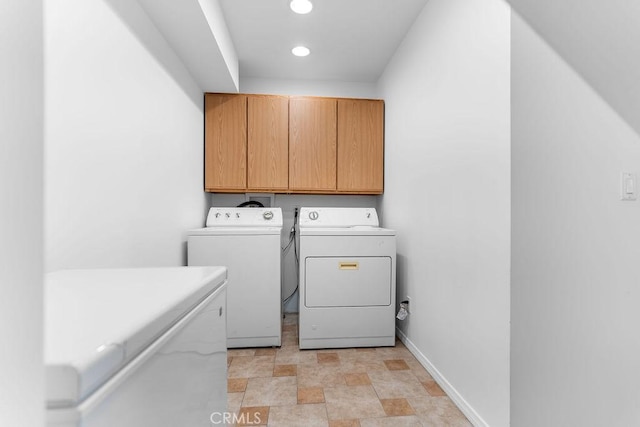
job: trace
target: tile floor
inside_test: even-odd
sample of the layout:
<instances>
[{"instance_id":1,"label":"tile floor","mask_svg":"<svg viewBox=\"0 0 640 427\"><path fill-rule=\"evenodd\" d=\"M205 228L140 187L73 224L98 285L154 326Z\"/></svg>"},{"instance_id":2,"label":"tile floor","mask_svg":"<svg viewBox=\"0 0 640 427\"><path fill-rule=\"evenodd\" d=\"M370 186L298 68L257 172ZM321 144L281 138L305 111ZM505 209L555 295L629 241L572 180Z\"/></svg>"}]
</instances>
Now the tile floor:
<instances>
[{"instance_id":1,"label":"tile floor","mask_svg":"<svg viewBox=\"0 0 640 427\"><path fill-rule=\"evenodd\" d=\"M400 341L393 347L310 350L299 350L297 339L297 315L287 314L283 327L283 342L281 348L234 349L228 350L228 410L236 414L237 425L257 425L303 427L324 426L334 427L413 426L472 426L432 378Z\"/></svg>"}]
</instances>

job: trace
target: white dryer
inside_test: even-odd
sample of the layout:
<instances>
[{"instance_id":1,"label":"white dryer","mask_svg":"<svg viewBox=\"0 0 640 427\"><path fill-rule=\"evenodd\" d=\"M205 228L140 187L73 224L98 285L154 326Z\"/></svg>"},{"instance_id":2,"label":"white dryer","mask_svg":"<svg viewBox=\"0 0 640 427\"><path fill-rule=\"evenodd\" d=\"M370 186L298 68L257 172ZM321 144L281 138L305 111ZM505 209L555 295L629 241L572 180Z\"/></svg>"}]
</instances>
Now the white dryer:
<instances>
[{"instance_id":1,"label":"white dryer","mask_svg":"<svg viewBox=\"0 0 640 427\"><path fill-rule=\"evenodd\" d=\"M395 346L396 241L396 231L379 227L377 212L374 208L301 208L299 224L300 252L300 264L299 345L300 349L317 348Z\"/></svg>"},{"instance_id":2,"label":"white dryer","mask_svg":"<svg viewBox=\"0 0 640 427\"><path fill-rule=\"evenodd\" d=\"M281 233L283 222L282 210L278 208L254 208L212 207L208 214L205 228L188 231L188 266L224 265L228 267L227 314L227 348L281 346L282 301L281 282Z\"/></svg>"}]
</instances>

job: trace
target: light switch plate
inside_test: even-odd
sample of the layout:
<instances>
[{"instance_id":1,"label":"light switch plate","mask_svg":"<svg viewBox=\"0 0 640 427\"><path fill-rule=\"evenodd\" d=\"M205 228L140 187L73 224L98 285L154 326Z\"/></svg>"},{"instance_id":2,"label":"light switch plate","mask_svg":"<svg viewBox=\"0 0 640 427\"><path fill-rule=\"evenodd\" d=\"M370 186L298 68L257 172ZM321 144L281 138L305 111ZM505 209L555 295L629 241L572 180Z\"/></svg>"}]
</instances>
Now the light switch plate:
<instances>
[{"instance_id":1,"label":"light switch plate","mask_svg":"<svg viewBox=\"0 0 640 427\"><path fill-rule=\"evenodd\" d=\"M638 194L637 185L637 179L634 173L623 172L621 175L621 201L632 201L637 200L637 192Z\"/></svg>"}]
</instances>

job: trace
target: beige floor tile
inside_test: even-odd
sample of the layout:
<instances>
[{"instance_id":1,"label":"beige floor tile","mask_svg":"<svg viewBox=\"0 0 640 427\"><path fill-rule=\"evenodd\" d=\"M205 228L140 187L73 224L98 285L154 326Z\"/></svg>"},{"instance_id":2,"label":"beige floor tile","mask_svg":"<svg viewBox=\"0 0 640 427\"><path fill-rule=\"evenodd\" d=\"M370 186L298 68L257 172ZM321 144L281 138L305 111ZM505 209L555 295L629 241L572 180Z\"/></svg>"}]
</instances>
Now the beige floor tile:
<instances>
[{"instance_id":1,"label":"beige floor tile","mask_svg":"<svg viewBox=\"0 0 640 427\"><path fill-rule=\"evenodd\" d=\"M410 369L417 378L421 381L432 381L433 379L426 369L415 359L411 360L405 360Z\"/></svg>"},{"instance_id":2,"label":"beige floor tile","mask_svg":"<svg viewBox=\"0 0 640 427\"><path fill-rule=\"evenodd\" d=\"M341 363L344 372L349 373L359 373L375 370L388 370L382 359L374 352L356 352L344 355L340 355Z\"/></svg>"},{"instance_id":3,"label":"beige floor tile","mask_svg":"<svg viewBox=\"0 0 640 427\"><path fill-rule=\"evenodd\" d=\"M297 365L293 364L283 365L276 364L274 367L273 374L274 377L285 376L296 376L297 374Z\"/></svg>"},{"instance_id":4,"label":"beige floor tile","mask_svg":"<svg viewBox=\"0 0 640 427\"><path fill-rule=\"evenodd\" d=\"M407 399L424 425L431 427L472 427L472 425L448 397L428 397L415 397Z\"/></svg>"},{"instance_id":5,"label":"beige floor tile","mask_svg":"<svg viewBox=\"0 0 640 427\"><path fill-rule=\"evenodd\" d=\"M407 364L404 360L400 359L391 359L387 360L384 360L384 364L386 365L387 369L391 371L402 370L410 370L409 366Z\"/></svg>"},{"instance_id":6,"label":"beige floor tile","mask_svg":"<svg viewBox=\"0 0 640 427\"><path fill-rule=\"evenodd\" d=\"M271 406L294 405L297 403L297 386L296 377L275 377L271 378L250 378L246 389L243 402L243 406Z\"/></svg>"},{"instance_id":7,"label":"beige floor tile","mask_svg":"<svg viewBox=\"0 0 640 427\"><path fill-rule=\"evenodd\" d=\"M248 380L248 378L229 378L227 382L228 382L227 387L227 392L229 393L244 392L246 388Z\"/></svg>"},{"instance_id":8,"label":"beige floor tile","mask_svg":"<svg viewBox=\"0 0 640 427\"><path fill-rule=\"evenodd\" d=\"M429 396L426 390L423 386L410 371L370 371L368 375L378 395L381 399L404 398L419 396Z\"/></svg>"},{"instance_id":9,"label":"beige floor tile","mask_svg":"<svg viewBox=\"0 0 640 427\"><path fill-rule=\"evenodd\" d=\"M282 344L281 348L230 349L227 356L228 376L228 411L240 417L238 425L267 425L271 426L386 427L420 426L437 427L471 427L470 423L436 383L426 370L398 339L394 347L303 350L298 349L298 315L287 314L283 322Z\"/></svg>"},{"instance_id":10,"label":"beige floor tile","mask_svg":"<svg viewBox=\"0 0 640 427\"><path fill-rule=\"evenodd\" d=\"M245 426L250 425L252 426L267 425L270 409L268 406L262 406L260 407L241 407L241 408L238 414L236 426Z\"/></svg>"},{"instance_id":11,"label":"beige floor tile","mask_svg":"<svg viewBox=\"0 0 640 427\"><path fill-rule=\"evenodd\" d=\"M360 427L361 424L360 424L359 420L355 419L348 419L346 420L330 420L329 423L329 427Z\"/></svg>"},{"instance_id":12,"label":"beige floor tile","mask_svg":"<svg viewBox=\"0 0 640 427\"><path fill-rule=\"evenodd\" d=\"M376 418L360 419L360 427L419 427L423 426L423 425L419 417L413 415L411 416L398 416L390 417Z\"/></svg>"},{"instance_id":13,"label":"beige floor tile","mask_svg":"<svg viewBox=\"0 0 640 427\"><path fill-rule=\"evenodd\" d=\"M402 346L398 346L394 347L382 347L376 348L376 353L381 357L385 359L413 359L414 357L406 347Z\"/></svg>"},{"instance_id":14,"label":"beige floor tile","mask_svg":"<svg viewBox=\"0 0 640 427\"><path fill-rule=\"evenodd\" d=\"M318 363L336 363L336 364L340 362L340 360L337 353L333 352L318 352L317 355L317 359Z\"/></svg>"},{"instance_id":15,"label":"beige floor tile","mask_svg":"<svg viewBox=\"0 0 640 427\"><path fill-rule=\"evenodd\" d=\"M296 325L297 328L298 322L298 314L296 313L286 313L283 320L283 325Z\"/></svg>"},{"instance_id":16,"label":"beige floor tile","mask_svg":"<svg viewBox=\"0 0 640 427\"><path fill-rule=\"evenodd\" d=\"M357 362L381 362L383 359L374 351L361 352L359 351L355 351L353 352L345 353L340 355L340 360L342 363Z\"/></svg>"},{"instance_id":17,"label":"beige floor tile","mask_svg":"<svg viewBox=\"0 0 640 427\"><path fill-rule=\"evenodd\" d=\"M297 325L293 324L284 324L282 328L282 330L283 334L287 332L292 332L292 331L297 333L298 328Z\"/></svg>"},{"instance_id":18,"label":"beige floor tile","mask_svg":"<svg viewBox=\"0 0 640 427\"><path fill-rule=\"evenodd\" d=\"M433 380L429 381L423 381L422 383L424 387L427 391L430 396L446 396L446 394L438 384Z\"/></svg>"},{"instance_id":19,"label":"beige floor tile","mask_svg":"<svg viewBox=\"0 0 640 427\"><path fill-rule=\"evenodd\" d=\"M277 351L275 358L275 364L317 364L317 352L314 350L310 350L300 351L297 347L297 343L295 348L286 348L284 347Z\"/></svg>"},{"instance_id":20,"label":"beige floor tile","mask_svg":"<svg viewBox=\"0 0 640 427\"><path fill-rule=\"evenodd\" d=\"M268 427L327 427L329 424L326 409L324 404L300 404L289 406L275 406L270 408Z\"/></svg>"},{"instance_id":21,"label":"beige floor tile","mask_svg":"<svg viewBox=\"0 0 640 427\"><path fill-rule=\"evenodd\" d=\"M342 360L343 355L344 356L356 353L356 348L332 348L330 349L317 349L318 354L319 353L335 353L339 355Z\"/></svg>"},{"instance_id":22,"label":"beige floor tile","mask_svg":"<svg viewBox=\"0 0 640 427\"><path fill-rule=\"evenodd\" d=\"M368 417L384 417L385 413L376 393L372 386L345 386L328 387L324 389L326 405L329 419L358 419Z\"/></svg>"},{"instance_id":23,"label":"beige floor tile","mask_svg":"<svg viewBox=\"0 0 640 427\"><path fill-rule=\"evenodd\" d=\"M340 365L345 373L366 373L370 371L388 371L386 365L381 361L358 361L354 362L344 362L340 364Z\"/></svg>"},{"instance_id":24,"label":"beige floor tile","mask_svg":"<svg viewBox=\"0 0 640 427\"><path fill-rule=\"evenodd\" d=\"M255 350L255 352L254 356L275 356L276 352L276 348L259 348Z\"/></svg>"},{"instance_id":25,"label":"beige floor tile","mask_svg":"<svg viewBox=\"0 0 640 427\"><path fill-rule=\"evenodd\" d=\"M324 393L322 387L309 387L307 388L298 388L297 396L297 400L298 404L324 403L325 403Z\"/></svg>"},{"instance_id":26,"label":"beige floor tile","mask_svg":"<svg viewBox=\"0 0 640 427\"><path fill-rule=\"evenodd\" d=\"M298 337L295 335L291 334L287 334L282 336L282 338L281 342L282 348L293 348L298 349Z\"/></svg>"},{"instance_id":27,"label":"beige floor tile","mask_svg":"<svg viewBox=\"0 0 640 427\"><path fill-rule=\"evenodd\" d=\"M297 376L299 387L329 387L339 385L345 385L344 373L341 369L341 367L335 364L319 364L311 365L299 364Z\"/></svg>"},{"instance_id":28,"label":"beige floor tile","mask_svg":"<svg viewBox=\"0 0 640 427\"><path fill-rule=\"evenodd\" d=\"M238 413L239 410L242 404L242 401L244 396L244 392L237 392L235 393L228 393L227 404L227 411L231 413Z\"/></svg>"},{"instance_id":29,"label":"beige floor tile","mask_svg":"<svg viewBox=\"0 0 640 427\"><path fill-rule=\"evenodd\" d=\"M370 379L366 373L345 373L345 379L346 385L350 386L363 385L371 385Z\"/></svg>"},{"instance_id":30,"label":"beige floor tile","mask_svg":"<svg viewBox=\"0 0 640 427\"><path fill-rule=\"evenodd\" d=\"M387 416L400 416L415 415L415 412L408 402L406 398L398 398L394 399L380 399L382 405L385 412Z\"/></svg>"},{"instance_id":31,"label":"beige floor tile","mask_svg":"<svg viewBox=\"0 0 640 427\"><path fill-rule=\"evenodd\" d=\"M249 348L239 348L237 349L228 349L227 352L228 356L234 357L237 356L254 356L255 354L255 350L257 349Z\"/></svg>"},{"instance_id":32,"label":"beige floor tile","mask_svg":"<svg viewBox=\"0 0 640 427\"><path fill-rule=\"evenodd\" d=\"M291 342L295 342L297 348L298 344L298 333L295 331L286 331L282 333L282 340L284 341Z\"/></svg>"},{"instance_id":33,"label":"beige floor tile","mask_svg":"<svg viewBox=\"0 0 640 427\"><path fill-rule=\"evenodd\" d=\"M244 378L267 377L272 376L275 356L234 356L233 360L228 368L228 378Z\"/></svg>"}]
</instances>

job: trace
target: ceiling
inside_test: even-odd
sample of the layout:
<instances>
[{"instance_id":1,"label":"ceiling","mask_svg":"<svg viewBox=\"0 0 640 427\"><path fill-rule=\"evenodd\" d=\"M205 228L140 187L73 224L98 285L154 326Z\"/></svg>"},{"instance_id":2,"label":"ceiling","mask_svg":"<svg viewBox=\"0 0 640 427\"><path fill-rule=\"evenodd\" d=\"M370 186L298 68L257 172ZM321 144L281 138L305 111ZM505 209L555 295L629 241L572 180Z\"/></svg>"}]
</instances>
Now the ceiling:
<instances>
[{"instance_id":1,"label":"ceiling","mask_svg":"<svg viewBox=\"0 0 640 427\"><path fill-rule=\"evenodd\" d=\"M313 0L313 10L308 15L299 15L291 11L288 0L219 0L238 57L240 77L306 80L334 80L354 82L375 82L381 74L389 60L411 26L427 0ZM295 57L290 50L300 44L307 46L312 51L308 57Z\"/></svg>"},{"instance_id":2,"label":"ceiling","mask_svg":"<svg viewBox=\"0 0 640 427\"><path fill-rule=\"evenodd\" d=\"M566 61L617 111L636 132L640 135L640 86L638 78L640 71L640 1L636 0L565 0L508 0L513 9L535 29L550 45Z\"/></svg>"}]
</instances>

